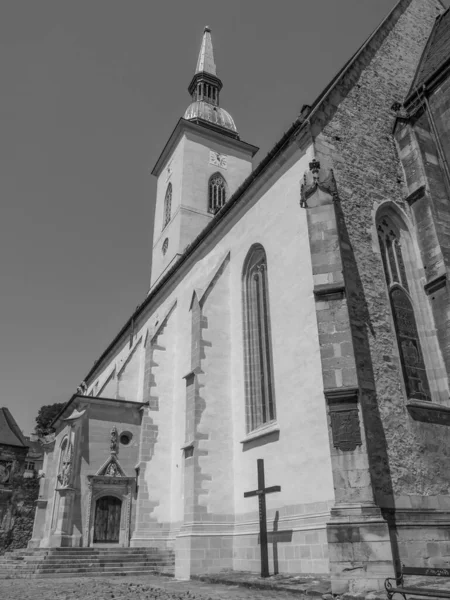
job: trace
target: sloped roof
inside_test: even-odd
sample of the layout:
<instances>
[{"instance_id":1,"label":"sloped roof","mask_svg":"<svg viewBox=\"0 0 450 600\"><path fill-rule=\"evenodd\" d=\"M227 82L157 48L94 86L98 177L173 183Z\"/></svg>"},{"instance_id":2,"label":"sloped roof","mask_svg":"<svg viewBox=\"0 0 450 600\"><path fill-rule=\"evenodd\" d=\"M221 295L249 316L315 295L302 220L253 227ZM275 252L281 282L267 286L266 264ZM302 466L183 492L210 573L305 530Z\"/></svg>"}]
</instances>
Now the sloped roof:
<instances>
[{"instance_id":1,"label":"sloped roof","mask_svg":"<svg viewBox=\"0 0 450 600\"><path fill-rule=\"evenodd\" d=\"M0 444L22 447L27 447L28 445L22 433L10 412L6 407L0 408Z\"/></svg>"},{"instance_id":2,"label":"sloped roof","mask_svg":"<svg viewBox=\"0 0 450 600\"><path fill-rule=\"evenodd\" d=\"M410 91L410 95L416 89L418 89L450 59L450 9L447 9L444 13L438 16L428 42L426 46Z\"/></svg>"},{"instance_id":3,"label":"sloped roof","mask_svg":"<svg viewBox=\"0 0 450 600\"><path fill-rule=\"evenodd\" d=\"M351 76L352 68L357 62L360 55L366 50L377 44L389 30L393 20L405 11L412 0L397 0L395 5L385 18L336 75L312 104L311 106L304 105L301 113L287 131L234 193L221 209L199 234L172 266L150 291L142 303L138 305L134 312L106 349L95 362L83 380L88 381L95 373L102 362L108 355L119 341L129 330L135 321L157 295L174 274L225 216L238 202L250 186L265 170L300 130L302 128L309 125L308 121L332 93L339 83ZM74 395L53 422L55 422L73 400ZM435 0L439 4L443 7L441 0Z\"/></svg>"}]
</instances>

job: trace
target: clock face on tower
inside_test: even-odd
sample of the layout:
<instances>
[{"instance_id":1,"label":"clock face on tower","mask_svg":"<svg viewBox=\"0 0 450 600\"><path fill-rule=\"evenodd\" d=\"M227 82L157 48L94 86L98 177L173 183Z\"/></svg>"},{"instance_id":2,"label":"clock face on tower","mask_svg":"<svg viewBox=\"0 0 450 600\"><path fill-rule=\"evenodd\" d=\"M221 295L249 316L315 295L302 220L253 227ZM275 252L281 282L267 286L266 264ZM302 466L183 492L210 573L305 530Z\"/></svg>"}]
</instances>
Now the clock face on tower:
<instances>
[{"instance_id":1,"label":"clock face on tower","mask_svg":"<svg viewBox=\"0 0 450 600\"><path fill-rule=\"evenodd\" d=\"M227 155L221 154L215 151L211 150L210 153L209 163L224 169L227 169Z\"/></svg>"}]
</instances>

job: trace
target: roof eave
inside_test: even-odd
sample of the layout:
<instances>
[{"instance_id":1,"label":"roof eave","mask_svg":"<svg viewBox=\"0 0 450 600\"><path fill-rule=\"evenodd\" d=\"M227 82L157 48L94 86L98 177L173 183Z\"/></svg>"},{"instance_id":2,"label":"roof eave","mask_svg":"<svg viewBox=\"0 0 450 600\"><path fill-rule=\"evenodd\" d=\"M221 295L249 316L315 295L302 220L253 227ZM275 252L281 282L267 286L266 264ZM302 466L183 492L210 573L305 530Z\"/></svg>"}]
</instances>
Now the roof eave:
<instances>
[{"instance_id":1,"label":"roof eave","mask_svg":"<svg viewBox=\"0 0 450 600\"><path fill-rule=\"evenodd\" d=\"M244 152L250 154L252 158L260 148L226 134L218 128L210 127L192 122L183 118L180 118L170 136L151 172L152 175L158 177L168 160L184 131L189 131L205 135L207 132L210 137L216 141L230 145L238 148Z\"/></svg>"},{"instance_id":2,"label":"roof eave","mask_svg":"<svg viewBox=\"0 0 450 600\"><path fill-rule=\"evenodd\" d=\"M267 169L272 162L289 142L295 138L303 128L310 125L312 120L322 105L330 96L339 83L343 81L358 59L393 17L399 8L406 11L406 6L401 7L401 5L409 5L411 0L399 0L385 18L351 58L337 74L330 83L318 97L311 107L311 112L306 119L297 119L289 129L243 183L224 206L207 225L171 268L154 287L93 366L86 376L85 381L90 379L103 361L129 329L131 324L145 309L156 296L160 290L178 270L210 233L248 190L255 180L257 176ZM170 144L179 127L181 122L187 123L186 119L180 119L169 140L159 158L152 172L155 176L161 171L168 157L168 148L171 148Z\"/></svg>"}]
</instances>

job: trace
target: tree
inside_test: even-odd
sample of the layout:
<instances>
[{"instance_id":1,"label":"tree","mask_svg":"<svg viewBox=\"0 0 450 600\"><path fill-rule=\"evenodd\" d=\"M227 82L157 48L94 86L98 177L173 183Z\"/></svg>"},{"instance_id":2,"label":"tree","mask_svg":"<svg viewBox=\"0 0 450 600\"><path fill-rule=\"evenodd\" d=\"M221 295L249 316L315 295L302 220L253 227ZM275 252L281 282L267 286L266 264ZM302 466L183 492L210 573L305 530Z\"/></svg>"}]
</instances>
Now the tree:
<instances>
[{"instance_id":1,"label":"tree","mask_svg":"<svg viewBox=\"0 0 450 600\"><path fill-rule=\"evenodd\" d=\"M51 405L45 405L40 408L37 415L36 420L35 432L41 436L51 433L53 429L49 426L53 420L57 415L61 411L65 405L65 403L55 403Z\"/></svg>"}]
</instances>

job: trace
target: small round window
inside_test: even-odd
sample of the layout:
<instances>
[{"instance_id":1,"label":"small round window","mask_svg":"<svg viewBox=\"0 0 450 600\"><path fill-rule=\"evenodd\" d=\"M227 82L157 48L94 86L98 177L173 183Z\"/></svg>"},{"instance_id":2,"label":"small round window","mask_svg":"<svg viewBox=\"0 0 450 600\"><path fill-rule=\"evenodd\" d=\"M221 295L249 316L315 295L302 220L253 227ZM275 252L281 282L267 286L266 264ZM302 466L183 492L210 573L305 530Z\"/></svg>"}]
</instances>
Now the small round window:
<instances>
[{"instance_id":1,"label":"small round window","mask_svg":"<svg viewBox=\"0 0 450 600\"><path fill-rule=\"evenodd\" d=\"M163 243L162 247L162 251L163 255L165 255L167 251L169 243L169 242L168 238L166 238Z\"/></svg>"},{"instance_id":2,"label":"small round window","mask_svg":"<svg viewBox=\"0 0 450 600\"><path fill-rule=\"evenodd\" d=\"M128 446L131 441L132 437L132 434L129 432L122 432L119 439L121 444L126 446L127 444Z\"/></svg>"}]
</instances>

